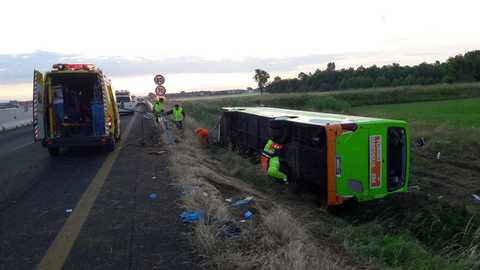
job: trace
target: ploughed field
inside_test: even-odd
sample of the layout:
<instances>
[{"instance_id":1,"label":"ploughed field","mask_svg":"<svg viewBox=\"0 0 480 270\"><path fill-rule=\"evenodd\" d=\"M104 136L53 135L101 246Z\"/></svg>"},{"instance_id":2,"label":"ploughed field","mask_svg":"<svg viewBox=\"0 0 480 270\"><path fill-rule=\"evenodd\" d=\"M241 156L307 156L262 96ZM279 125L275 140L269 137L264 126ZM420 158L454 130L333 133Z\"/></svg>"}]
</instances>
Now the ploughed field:
<instances>
[{"instance_id":1,"label":"ploughed field","mask_svg":"<svg viewBox=\"0 0 480 270\"><path fill-rule=\"evenodd\" d=\"M409 122L411 129L411 146L412 160L410 184L415 191L394 195L381 200L355 205L348 205L330 212L315 210L315 205L304 205L304 197L297 197L295 204L288 198L289 204L298 207L297 213L311 208L312 233L324 240L337 240L360 262L370 260L381 267L409 269L480 269L480 216L480 202L476 202L472 195L480 195L480 117L480 84L455 84L451 85L423 86L297 94L279 94L206 100L186 101L184 105L188 113L204 126L214 128L221 107L236 106L256 106L261 105L304 110L321 111L405 120ZM250 181L248 173L240 178L257 185L256 181ZM415 141L421 137L425 144L420 147ZM284 194L277 198L284 201ZM252 169L259 165L251 163ZM226 155L237 155L227 151Z\"/></svg>"}]
</instances>

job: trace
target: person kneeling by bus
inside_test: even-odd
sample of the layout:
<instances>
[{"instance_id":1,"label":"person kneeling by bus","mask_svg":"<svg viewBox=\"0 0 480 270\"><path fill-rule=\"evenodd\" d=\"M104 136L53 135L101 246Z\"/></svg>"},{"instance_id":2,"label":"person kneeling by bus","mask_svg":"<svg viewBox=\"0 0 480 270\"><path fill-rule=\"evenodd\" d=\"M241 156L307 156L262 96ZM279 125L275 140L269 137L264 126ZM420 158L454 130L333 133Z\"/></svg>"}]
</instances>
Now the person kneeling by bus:
<instances>
[{"instance_id":1,"label":"person kneeling by bus","mask_svg":"<svg viewBox=\"0 0 480 270\"><path fill-rule=\"evenodd\" d=\"M281 181L286 184L288 184L288 178L285 173L281 171L281 167L280 158L278 154L277 150L282 150L283 146L274 142L272 139L269 139L266 144L262 153L261 160L261 164L263 169L267 172L268 176ZM277 152L277 155L274 153Z\"/></svg>"},{"instance_id":2,"label":"person kneeling by bus","mask_svg":"<svg viewBox=\"0 0 480 270\"><path fill-rule=\"evenodd\" d=\"M203 145L208 145L209 141L208 139L209 133L207 129L205 128L198 128L194 130L194 132L198 138L200 143Z\"/></svg>"}]
</instances>

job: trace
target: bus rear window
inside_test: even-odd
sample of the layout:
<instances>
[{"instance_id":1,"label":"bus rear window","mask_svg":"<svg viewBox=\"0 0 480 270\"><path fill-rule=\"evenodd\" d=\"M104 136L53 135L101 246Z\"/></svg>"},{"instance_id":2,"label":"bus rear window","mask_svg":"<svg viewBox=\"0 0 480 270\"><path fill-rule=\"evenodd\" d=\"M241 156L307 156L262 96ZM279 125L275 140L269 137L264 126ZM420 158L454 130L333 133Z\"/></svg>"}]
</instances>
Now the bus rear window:
<instances>
[{"instance_id":1,"label":"bus rear window","mask_svg":"<svg viewBox=\"0 0 480 270\"><path fill-rule=\"evenodd\" d=\"M404 128L396 127L388 127L387 148L387 187L389 192L402 188L405 182L406 172L406 158L407 153L406 136L406 132Z\"/></svg>"}]
</instances>

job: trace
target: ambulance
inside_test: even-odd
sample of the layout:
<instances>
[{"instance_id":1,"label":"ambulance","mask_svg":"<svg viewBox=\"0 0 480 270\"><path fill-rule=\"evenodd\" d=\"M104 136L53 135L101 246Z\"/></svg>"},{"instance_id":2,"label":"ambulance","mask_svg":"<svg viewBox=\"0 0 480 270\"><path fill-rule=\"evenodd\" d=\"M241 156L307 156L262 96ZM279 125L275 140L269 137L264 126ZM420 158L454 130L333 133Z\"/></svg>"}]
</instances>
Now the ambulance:
<instances>
[{"instance_id":1,"label":"ambulance","mask_svg":"<svg viewBox=\"0 0 480 270\"><path fill-rule=\"evenodd\" d=\"M117 142L120 138L120 118L117 104L110 80L106 77L102 71L92 64L54 64L52 69L44 74L36 70L34 71L33 90L33 124L34 140L43 144L52 156L57 156L62 148L85 146L103 146L106 151L113 151Z\"/></svg>"}]
</instances>

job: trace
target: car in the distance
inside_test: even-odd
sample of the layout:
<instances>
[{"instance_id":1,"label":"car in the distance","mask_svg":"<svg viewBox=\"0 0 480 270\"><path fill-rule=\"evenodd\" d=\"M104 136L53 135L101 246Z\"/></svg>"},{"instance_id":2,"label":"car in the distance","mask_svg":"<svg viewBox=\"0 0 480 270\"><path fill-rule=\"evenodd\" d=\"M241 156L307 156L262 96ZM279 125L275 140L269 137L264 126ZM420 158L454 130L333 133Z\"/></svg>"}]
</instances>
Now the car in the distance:
<instances>
[{"instance_id":1,"label":"car in the distance","mask_svg":"<svg viewBox=\"0 0 480 270\"><path fill-rule=\"evenodd\" d=\"M125 90L118 90L120 91L116 91L116 99L118 106L120 115L121 114L133 114L135 110L135 108L137 104L133 98L131 96L129 91Z\"/></svg>"}]
</instances>

